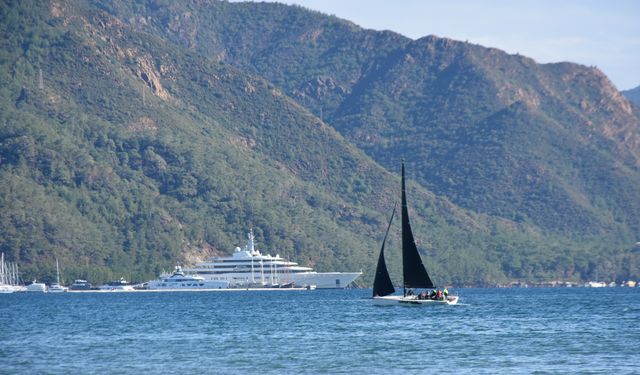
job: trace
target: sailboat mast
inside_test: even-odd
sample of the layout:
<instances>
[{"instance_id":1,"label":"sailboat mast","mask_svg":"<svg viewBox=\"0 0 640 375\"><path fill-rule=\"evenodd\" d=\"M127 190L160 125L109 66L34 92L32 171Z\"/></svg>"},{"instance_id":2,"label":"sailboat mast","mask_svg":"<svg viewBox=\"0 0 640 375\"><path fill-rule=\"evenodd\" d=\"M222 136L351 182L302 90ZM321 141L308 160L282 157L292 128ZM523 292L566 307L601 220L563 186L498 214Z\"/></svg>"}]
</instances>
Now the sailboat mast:
<instances>
[{"instance_id":1,"label":"sailboat mast","mask_svg":"<svg viewBox=\"0 0 640 375\"><path fill-rule=\"evenodd\" d=\"M18 268L17 263L13 263L12 266L13 271L12 272L13 276L13 281L12 285L17 286L20 284L19 279L18 272Z\"/></svg>"}]
</instances>

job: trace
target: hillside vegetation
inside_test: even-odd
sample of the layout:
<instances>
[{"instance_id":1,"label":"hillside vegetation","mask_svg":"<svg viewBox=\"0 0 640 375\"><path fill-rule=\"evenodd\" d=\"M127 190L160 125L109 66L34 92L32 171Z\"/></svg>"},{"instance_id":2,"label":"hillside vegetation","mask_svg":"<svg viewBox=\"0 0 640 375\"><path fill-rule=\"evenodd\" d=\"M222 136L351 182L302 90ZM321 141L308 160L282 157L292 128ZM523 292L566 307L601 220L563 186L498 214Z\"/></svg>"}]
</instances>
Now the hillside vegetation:
<instances>
[{"instance_id":1,"label":"hillside vegetation","mask_svg":"<svg viewBox=\"0 0 640 375\"><path fill-rule=\"evenodd\" d=\"M412 219L419 246L437 283L488 284L513 280L590 279L597 269L601 278L622 279L638 276L638 252L632 248L638 234L638 114L599 71L571 64L540 65L524 57L507 55L499 51L434 37L413 41L394 33L363 30L349 22L300 8L274 4L199 2L9 1L1 4L0 97L0 249L10 260L19 262L26 278L53 279L55 258L59 257L66 279L81 277L97 282L120 276L139 281L154 277L163 269L214 254L228 254L253 227L260 249L327 271L364 270L361 286L370 283L387 218L399 195L398 161L407 158ZM391 274L399 275L398 230L389 241Z\"/></svg>"}]
</instances>

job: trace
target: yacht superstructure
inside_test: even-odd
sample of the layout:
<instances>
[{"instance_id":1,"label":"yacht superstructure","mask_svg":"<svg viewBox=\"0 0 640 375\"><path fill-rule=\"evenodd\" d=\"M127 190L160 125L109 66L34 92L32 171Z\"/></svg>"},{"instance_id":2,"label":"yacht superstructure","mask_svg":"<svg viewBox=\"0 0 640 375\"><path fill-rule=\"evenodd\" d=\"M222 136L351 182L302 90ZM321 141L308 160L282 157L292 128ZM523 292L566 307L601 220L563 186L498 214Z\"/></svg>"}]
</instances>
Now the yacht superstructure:
<instances>
[{"instance_id":1,"label":"yacht superstructure","mask_svg":"<svg viewBox=\"0 0 640 375\"><path fill-rule=\"evenodd\" d=\"M215 257L203 262L198 263L192 268L184 269L185 273L196 274L208 280L221 280L229 282L229 287L276 287L294 284L298 287L332 288L336 289L345 288L363 273L361 272L315 272L312 268L298 265L298 263L286 260L278 255L263 254L255 248L255 239L252 232L249 232L247 245L243 248L237 247L231 257Z\"/></svg>"}]
</instances>

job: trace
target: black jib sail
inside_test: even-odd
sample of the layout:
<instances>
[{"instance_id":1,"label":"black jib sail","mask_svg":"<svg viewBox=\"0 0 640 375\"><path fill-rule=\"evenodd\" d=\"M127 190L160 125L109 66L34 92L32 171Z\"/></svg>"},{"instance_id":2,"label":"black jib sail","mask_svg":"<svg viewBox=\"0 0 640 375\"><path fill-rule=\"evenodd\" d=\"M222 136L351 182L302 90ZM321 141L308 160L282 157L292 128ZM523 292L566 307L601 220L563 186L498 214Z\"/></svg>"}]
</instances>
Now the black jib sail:
<instances>
[{"instance_id":1,"label":"black jib sail","mask_svg":"<svg viewBox=\"0 0 640 375\"><path fill-rule=\"evenodd\" d=\"M375 276L373 288L373 297L380 297L392 294L395 290L392 283L387 269L385 260L384 255L384 250L386 241L395 213L395 206L394 208L382 243L377 266Z\"/></svg>"}]
</instances>

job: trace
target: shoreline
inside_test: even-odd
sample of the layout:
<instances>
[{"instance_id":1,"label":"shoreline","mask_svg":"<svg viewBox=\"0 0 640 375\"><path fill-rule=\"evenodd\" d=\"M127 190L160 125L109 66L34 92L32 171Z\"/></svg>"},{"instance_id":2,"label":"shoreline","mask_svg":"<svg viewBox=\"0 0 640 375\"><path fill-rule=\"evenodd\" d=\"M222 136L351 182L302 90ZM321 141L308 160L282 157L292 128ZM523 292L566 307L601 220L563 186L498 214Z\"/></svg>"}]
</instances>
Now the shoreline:
<instances>
[{"instance_id":1,"label":"shoreline","mask_svg":"<svg viewBox=\"0 0 640 375\"><path fill-rule=\"evenodd\" d=\"M231 292L254 291L309 291L314 289L303 287L305 288L229 288L207 289L145 289L123 290L69 290L63 293L145 293L168 292Z\"/></svg>"}]
</instances>

